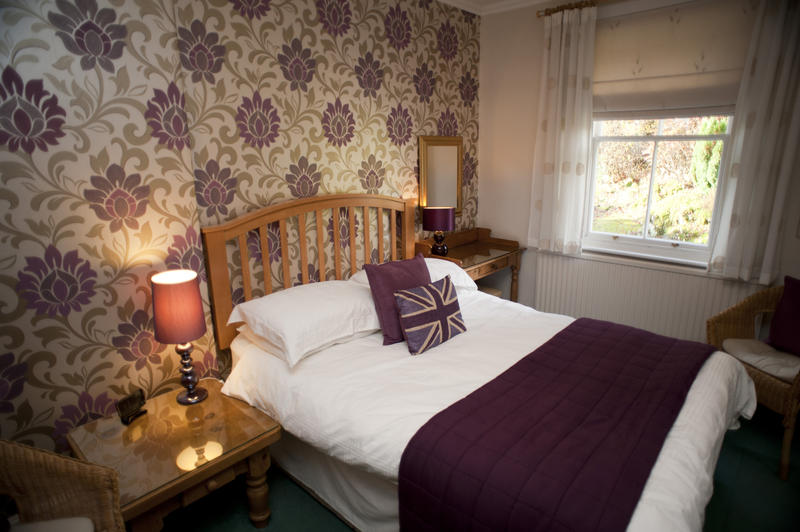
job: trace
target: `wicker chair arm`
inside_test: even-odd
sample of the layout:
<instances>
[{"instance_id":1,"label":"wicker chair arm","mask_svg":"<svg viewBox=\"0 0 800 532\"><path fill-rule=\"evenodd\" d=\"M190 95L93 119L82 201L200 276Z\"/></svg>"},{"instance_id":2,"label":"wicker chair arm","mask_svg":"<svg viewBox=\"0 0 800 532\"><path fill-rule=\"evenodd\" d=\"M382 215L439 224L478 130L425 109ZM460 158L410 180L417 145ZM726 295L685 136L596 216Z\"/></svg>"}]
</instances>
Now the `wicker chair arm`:
<instances>
[{"instance_id":1,"label":"wicker chair arm","mask_svg":"<svg viewBox=\"0 0 800 532\"><path fill-rule=\"evenodd\" d=\"M707 342L720 349L724 340L728 338L754 338L755 317L761 313L774 311L783 292L783 286L776 286L755 293L728 309L712 317L707 320Z\"/></svg>"},{"instance_id":2,"label":"wicker chair arm","mask_svg":"<svg viewBox=\"0 0 800 532\"><path fill-rule=\"evenodd\" d=\"M46 520L70 517L89 517L97 531L123 532L125 528L120 509L118 476L115 470L6 440L0 440L0 463L4 471L0 478L0 491L12 497L17 505L21 522Z\"/></svg>"}]
</instances>

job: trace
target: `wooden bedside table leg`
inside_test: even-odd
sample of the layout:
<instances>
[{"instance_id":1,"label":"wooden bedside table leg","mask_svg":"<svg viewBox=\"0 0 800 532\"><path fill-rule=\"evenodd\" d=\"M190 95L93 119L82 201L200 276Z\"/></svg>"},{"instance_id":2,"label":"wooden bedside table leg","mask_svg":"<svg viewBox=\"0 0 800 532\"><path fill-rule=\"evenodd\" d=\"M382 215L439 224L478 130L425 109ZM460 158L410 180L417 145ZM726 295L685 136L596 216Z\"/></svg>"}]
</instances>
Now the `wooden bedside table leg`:
<instances>
[{"instance_id":1,"label":"wooden bedside table leg","mask_svg":"<svg viewBox=\"0 0 800 532\"><path fill-rule=\"evenodd\" d=\"M266 449L248 458L247 464L248 470L246 477L246 482L247 486L246 490L249 503L249 515L252 522L255 527L260 528L266 527L271 512L269 507L268 498L269 489L266 480L266 474L270 464L269 450Z\"/></svg>"},{"instance_id":2,"label":"wooden bedside table leg","mask_svg":"<svg viewBox=\"0 0 800 532\"><path fill-rule=\"evenodd\" d=\"M510 300L516 302L518 299L518 281L520 265L520 254L516 254L511 261L513 261L510 267L511 273Z\"/></svg>"}]
</instances>

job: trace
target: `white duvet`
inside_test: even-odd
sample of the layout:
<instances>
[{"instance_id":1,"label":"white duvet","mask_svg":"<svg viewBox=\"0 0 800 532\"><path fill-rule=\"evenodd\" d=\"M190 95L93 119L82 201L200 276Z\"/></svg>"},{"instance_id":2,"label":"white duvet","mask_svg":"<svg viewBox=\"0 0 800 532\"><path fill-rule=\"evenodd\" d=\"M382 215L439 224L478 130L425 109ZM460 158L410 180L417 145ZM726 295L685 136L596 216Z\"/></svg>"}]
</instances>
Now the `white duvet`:
<instances>
[{"instance_id":1,"label":"white duvet","mask_svg":"<svg viewBox=\"0 0 800 532\"><path fill-rule=\"evenodd\" d=\"M402 452L414 433L431 417L507 369L574 320L570 317L544 313L473 290L459 290L458 297L468 331L419 356L410 356L405 343L383 346L380 332L330 347L305 359L291 370L285 363L238 336L233 344L234 366L222 392L244 400L273 416L287 431L332 457L396 481ZM665 442L630 523L630 530L701 530L706 505L712 494L713 473L726 428L736 428L738 416L751 417L756 405L754 386L739 362L718 351L705 362L687 396L687 400Z\"/></svg>"}]
</instances>

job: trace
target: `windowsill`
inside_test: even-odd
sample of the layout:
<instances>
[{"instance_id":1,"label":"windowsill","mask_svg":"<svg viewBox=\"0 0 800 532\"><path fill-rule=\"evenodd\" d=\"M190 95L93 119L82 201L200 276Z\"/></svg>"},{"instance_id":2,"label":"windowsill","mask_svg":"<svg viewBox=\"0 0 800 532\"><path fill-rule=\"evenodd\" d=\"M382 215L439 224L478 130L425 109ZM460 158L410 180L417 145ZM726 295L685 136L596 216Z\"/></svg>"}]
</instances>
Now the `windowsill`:
<instances>
[{"instance_id":1,"label":"windowsill","mask_svg":"<svg viewBox=\"0 0 800 532\"><path fill-rule=\"evenodd\" d=\"M584 246L582 254L587 254L591 256L598 255L612 261L632 261L638 265L654 264L667 267L676 267L702 273L707 273L707 263L705 262L683 258L664 257L631 251L590 246Z\"/></svg>"},{"instance_id":2,"label":"windowsill","mask_svg":"<svg viewBox=\"0 0 800 532\"><path fill-rule=\"evenodd\" d=\"M670 261L653 258L636 257L615 252L611 253L593 249L585 249L578 255L565 255L545 250L535 249L536 252L551 255L575 259L630 266L644 269L689 275L713 279L726 279L720 275L707 271L705 264L701 265L694 263L683 263L676 261Z\"/></svg>"}]
</instances>

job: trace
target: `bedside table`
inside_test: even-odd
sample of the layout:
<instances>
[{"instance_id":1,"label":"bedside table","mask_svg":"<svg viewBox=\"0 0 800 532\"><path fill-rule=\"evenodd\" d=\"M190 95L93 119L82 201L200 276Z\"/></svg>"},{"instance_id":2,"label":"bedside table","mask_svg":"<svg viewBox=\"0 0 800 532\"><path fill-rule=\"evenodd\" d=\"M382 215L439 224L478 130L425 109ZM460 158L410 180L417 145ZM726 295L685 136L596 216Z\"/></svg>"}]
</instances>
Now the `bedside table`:
<instances>
[{"instance_id":1,"label":"bedside table","mask_svg":"<svg viewBox=\"0 0 800 532\"><path fill-rule=\"evenodd\" d=\"M221 381L206 379L200 382L209 392L208 399L195 405L184 406L177 403L174 390L148 400L144 406L147 412L127 426L122 425L118 417L99 419L73 429L68 435L69 444L77 456L90 462L114 468L119 474L120 503L123 517L132 530L160 530L163 516L180 507L186 506L227 483L243 472L247 474L247 492L251 520L256 527L265 527L270 514L266 474L270 465L269 446L280 438L281 428L272 418L244 402L221 394Z\"/></svg>"},{"instance_id":2,"label":"bedside table","mask_svg":"<svg viewBox=\"0 0 800 532\"><path fill-rule=\"evenodd\" d=\"M485 228L477 228L464 231L445 233L445 242L449 249L448 255L442 257L430 254L434 239L427 239L415 243L415 253L422 253L425 257L443 258L454 262L463 268L474 281L506 268L511 268L511 276L510 297L511 301L517 301L518 295L518 278L521 256L526 248L520 247L518 241L494 238L490 236L492 230Z\"/></svg>"}]
</instances>

